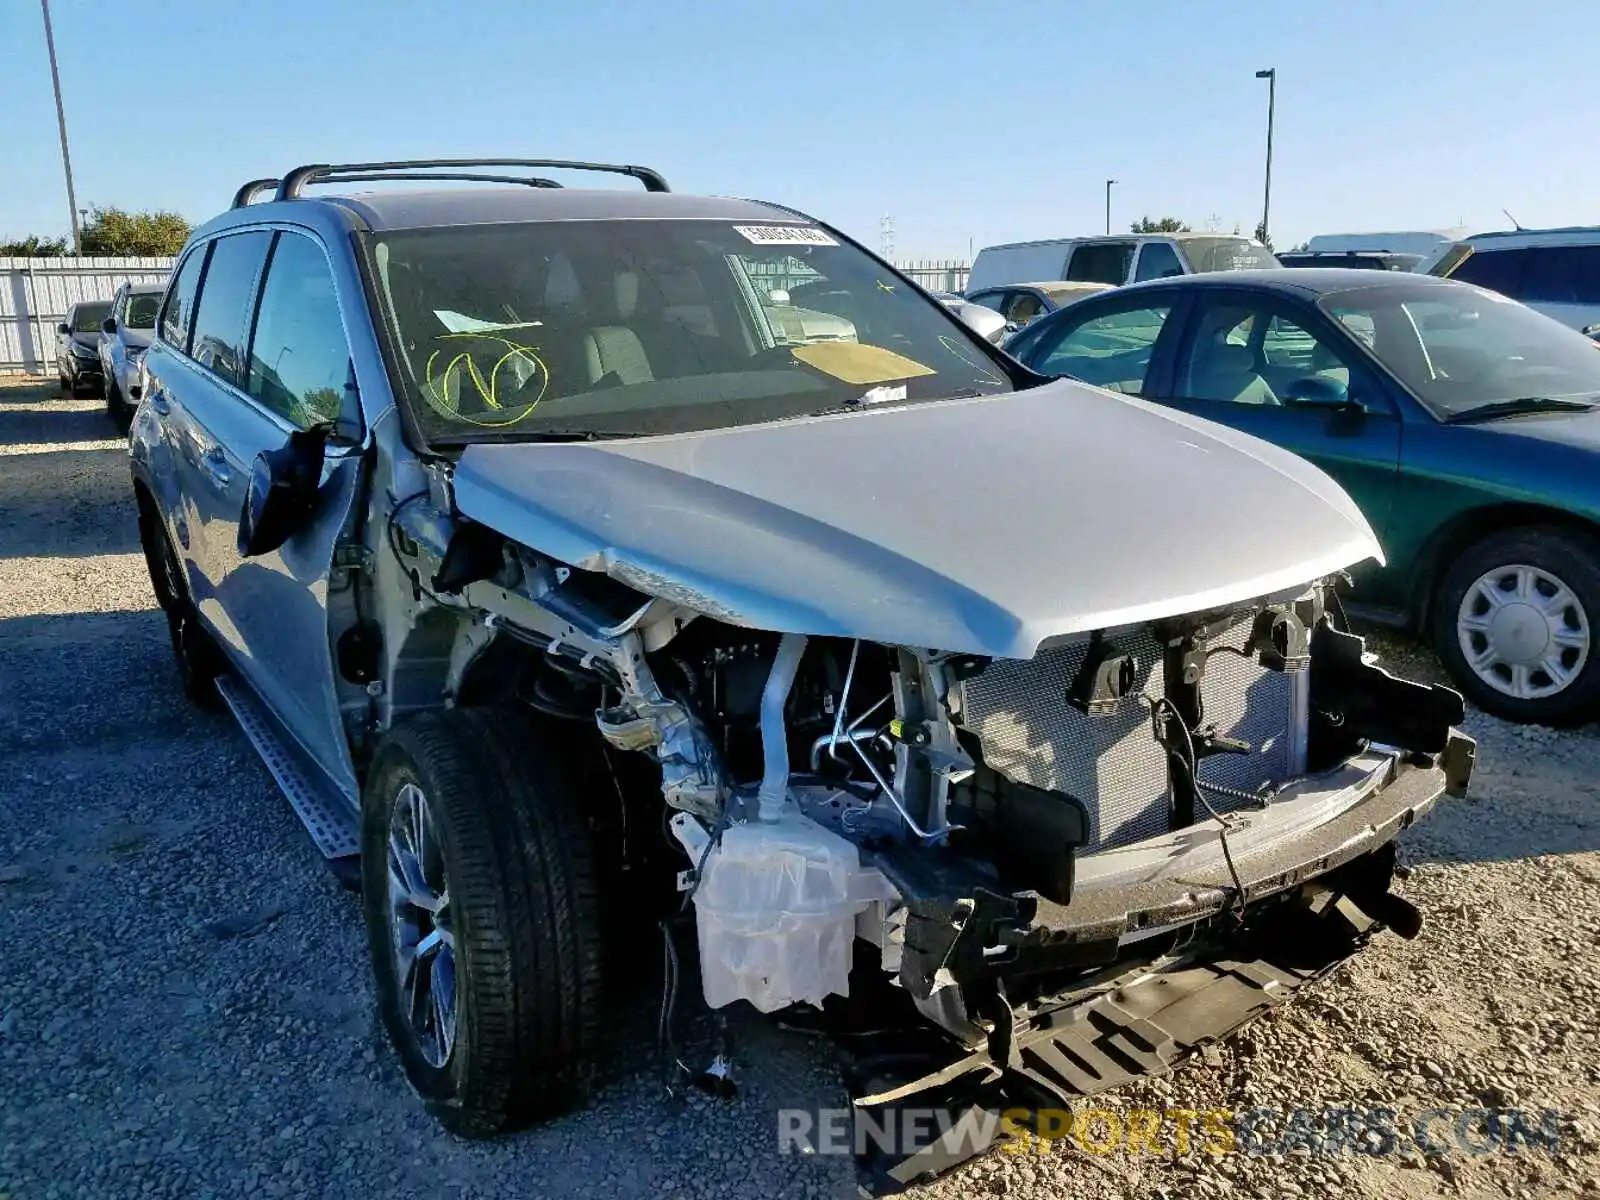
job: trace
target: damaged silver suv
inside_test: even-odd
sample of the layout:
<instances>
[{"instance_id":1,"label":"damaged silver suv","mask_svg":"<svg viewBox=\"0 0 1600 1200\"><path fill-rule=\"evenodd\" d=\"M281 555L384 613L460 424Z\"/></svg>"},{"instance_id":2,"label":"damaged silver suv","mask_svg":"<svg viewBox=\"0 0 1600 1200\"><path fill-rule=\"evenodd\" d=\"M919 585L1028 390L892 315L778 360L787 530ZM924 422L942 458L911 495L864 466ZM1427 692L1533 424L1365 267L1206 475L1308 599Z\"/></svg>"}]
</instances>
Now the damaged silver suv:
<instances>
[{"instance_id":1,"label":"damaged silver suv","mask_svg":"<svg viewBox=\"0 0 1600 1200\"><path fill-rule=\"evenodd\" d=\"M1327 476L1289 453L1203 420L1023 368L838 230L775 204L676 195L647 167L478 160L308 166L242 187L233 208L195 233L166 292L131 437L133 479L144 546L186 689L232 710L328 858L358 865L379 1005L411 1083L447 1127L484 1135L576 1098L592 1060L608 968L648 953L655 931L632 915L641 878L689 894L697 928L700 986L709 1005L812 1006L874 982L939 1037L932 1069L880 1076L863 1106L993 1084L1046 1104L1164 1069L1345 958L1379 926L1414 935L1419 914L1391 892L1395 837L1472 769L1458 694L1390 677L1343 625L1339 572L1380 550L1359 510ZM423 177L430 190L302 195L312 185ZM539 173L620 172L645 189L568 189Z\"/></svg>"}]
</instances>

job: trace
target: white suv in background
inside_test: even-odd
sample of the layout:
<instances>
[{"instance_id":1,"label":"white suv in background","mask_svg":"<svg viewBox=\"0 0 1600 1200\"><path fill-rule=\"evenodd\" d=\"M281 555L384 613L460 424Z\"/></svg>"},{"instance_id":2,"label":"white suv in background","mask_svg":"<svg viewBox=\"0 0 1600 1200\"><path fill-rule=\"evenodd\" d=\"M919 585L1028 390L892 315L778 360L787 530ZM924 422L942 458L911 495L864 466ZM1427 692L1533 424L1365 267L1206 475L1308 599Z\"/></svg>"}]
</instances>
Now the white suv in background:
<instances>
[{"instance_id":1,"label":"white suv in background","mask_svg":"<svg viewBox=\"0 0 1600 1200\"><path fill-rule=\"evenodd\" d=\"M1588 331L1600 321L1600 226L1591 226L1478 234L1441 249L1425 268L1428 273L1478 285L1515 299L1573 328Z\"/></svg>"},{"instance_id":2,"label":"white suv in background","mask_svg":"<svg viewBox=\"0 0 1600 1200\"><path fill-rule=\"evenodd\" d=\"M1157 235L1122 235L1054 239L997 245L981 249L974 260L965 295L972 296L982 290L1010 284L1034 284L1060 280L1116 286L1158 278L1211 271L1277 267L1279 263L1267 247L1245 236L1202 233L1178 233Z\"/></svg>"}]
</instances>

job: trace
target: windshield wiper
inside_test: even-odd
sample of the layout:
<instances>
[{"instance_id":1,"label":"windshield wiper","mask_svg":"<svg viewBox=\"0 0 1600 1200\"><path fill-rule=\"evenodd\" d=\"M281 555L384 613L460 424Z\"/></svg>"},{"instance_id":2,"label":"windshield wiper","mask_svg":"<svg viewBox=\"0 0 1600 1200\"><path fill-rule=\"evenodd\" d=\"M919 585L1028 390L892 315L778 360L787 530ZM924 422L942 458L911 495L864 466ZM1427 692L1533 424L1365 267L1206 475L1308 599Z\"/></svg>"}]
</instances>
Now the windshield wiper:
<instances>
[{"instance_id":1,"label":"windshield wiper","mask_svg":"<svg viewBox=\"0 0 1600 1200\"><path fill-rule=\"evenodd\" d=\"M1445 419L1449 424L1470 424L1527 414L1566 412L1592 412L1597 406L1594 400L1574 400L1551 397L1530 396L1491 403L1454 413Z\"/></svg>"},{"instance_id":2,"label":"windshield wiper","mask_svg":"<svg viewBox=\"0 0 1600 1200\"><path fill-rule=\"evenodd\" d=\"M806 414L809 418L868 411L881 407L887 407L896 405L925 403L934 401L977 398L991 394L974 388L955 391L944 395L919 398L915 400L903 399L888 402L867 400L863 397L851 399L842 403Z\"/></svg>"},{"instance_id":3,"label":"windshield wiper","mask_svg":"<svg viewBox=\"0 0 1600 1200\"><path fill-rule=\"evenodd\" d=\"M649 436L645 432L631 430L558 429L521 432L504 440L547 442L578 442L607 440Z\"/></svg>"}]
</instances>

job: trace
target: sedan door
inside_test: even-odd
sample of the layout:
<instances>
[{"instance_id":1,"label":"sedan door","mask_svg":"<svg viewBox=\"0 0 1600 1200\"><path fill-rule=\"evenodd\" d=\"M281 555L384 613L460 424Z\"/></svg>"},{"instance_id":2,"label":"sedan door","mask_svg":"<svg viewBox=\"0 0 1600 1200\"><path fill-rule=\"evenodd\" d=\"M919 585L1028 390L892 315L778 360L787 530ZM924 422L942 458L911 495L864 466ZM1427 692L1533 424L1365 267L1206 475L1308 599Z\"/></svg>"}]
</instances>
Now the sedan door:
<instances>
[{"instance_id":1,"label":"sedan door","mask_svg":"<svg viewBox=\"0 0 1600 1200\"><path fill-rule=\"evenodd\" d=\"M1238 429L1298 453L1326 471L1350 493L1383 543L1397 487L1401 445L1401 422L1387 386L1370 370L1346 333L1308 305L1270 293L1208 287L1194 290L1196 299L1166 372L1153 390L1164 403Z\"/></svg>"}]
</instances>

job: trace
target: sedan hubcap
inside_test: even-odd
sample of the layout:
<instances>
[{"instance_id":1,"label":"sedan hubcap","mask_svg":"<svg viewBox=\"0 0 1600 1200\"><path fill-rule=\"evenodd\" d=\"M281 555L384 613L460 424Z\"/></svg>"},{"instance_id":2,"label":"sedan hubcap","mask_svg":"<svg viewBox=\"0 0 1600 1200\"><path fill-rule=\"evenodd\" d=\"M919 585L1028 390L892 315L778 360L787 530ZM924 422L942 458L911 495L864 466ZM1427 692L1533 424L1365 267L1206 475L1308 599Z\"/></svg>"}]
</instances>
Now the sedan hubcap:
<instances>
[{"instance_id":1,"label":"sedan hubcap","mask_svg":"<svg viewBox=\"0 0 1600 1200\"><path fill-rule=\"evenodd\" d=\"M1590 649L1590 630L1585 610L1573 591L1555 575L1534 566L1519 564L1496 568L1481 575L1467 590L1459 608L1457 620L1458 639L1466 661L1477 676L1499 692L1517 699L1539 699L1557 694L1569 686L1584 669Z\"/></svg>"},{"instance_id":2,"label":"sedan hubcap","mask_svg":"<svg viewBox=\"0 0 1600 1200\"><path fill-rule=\"evenodd\" d=\"M387 850L388 898L400 1000L424 1059L437 1069L450 1058L457 1030L457 1003L455 946L446 873L436 826L423 791L409 782L399 789L391 812Z\"/></svg>"}]
</instances>

